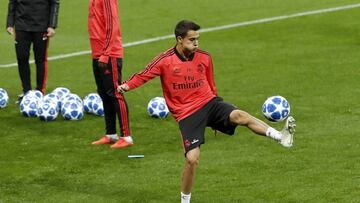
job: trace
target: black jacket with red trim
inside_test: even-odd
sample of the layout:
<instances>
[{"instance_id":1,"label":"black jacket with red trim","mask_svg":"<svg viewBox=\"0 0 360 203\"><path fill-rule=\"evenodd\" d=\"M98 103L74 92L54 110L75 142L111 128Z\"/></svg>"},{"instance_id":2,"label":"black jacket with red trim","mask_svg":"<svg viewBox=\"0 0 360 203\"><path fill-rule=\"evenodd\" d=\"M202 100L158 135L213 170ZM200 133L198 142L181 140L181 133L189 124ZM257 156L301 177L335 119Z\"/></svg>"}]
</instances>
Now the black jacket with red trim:
<instances>
[{"instance_id":1,"label":"black jacket with red trim","mask_svg":"<svg viewBox=\"0 0 360 203\"><path fill-rule=\"evenodd\" d=\"M57 24L59 8L60 0L9 0L8 8L7 23L6 27L15 27L16 30L29 31L39 32L46 31L48 27L56 28Z\"/></svg>"}]
</instances>

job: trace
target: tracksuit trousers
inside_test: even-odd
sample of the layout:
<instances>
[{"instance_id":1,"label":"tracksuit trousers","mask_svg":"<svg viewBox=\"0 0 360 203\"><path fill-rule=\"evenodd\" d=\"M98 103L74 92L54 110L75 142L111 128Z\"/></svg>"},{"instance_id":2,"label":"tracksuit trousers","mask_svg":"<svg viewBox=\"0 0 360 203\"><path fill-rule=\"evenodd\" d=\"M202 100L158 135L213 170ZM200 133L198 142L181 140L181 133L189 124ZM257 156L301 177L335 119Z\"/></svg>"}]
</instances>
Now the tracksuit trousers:
<instances>
[{"instance_id":1,"label":"tracksuit trousers","mask_svg":"<svg viewBox=\"0 0 360 203\"><path fill-rule=\"evenodd\" d=\"M93 70L97 87L98 94L99 94L103 101L105 117L106 134L116 134L116 114L119 120L120 134L122 136L129 136L130 134L129 120L128 111L128 107L123 94L117 91L117 86L121 83L122 69L122 58L116 58L110 57L106 68L98 67L98 59L93 59Z\"/></svg>"},{"instance_id":2,"label":"tracksuit trousers","mask_svg":"<svg viewBox=\"0 0 360 203\"><path fill-rule=\"evenodd\" d=\"M15 33L15 45L18 67L20 77L22 85L22 88L24 93L32 89L31 83L30 70L29 58L30 54L30 49L32 43L33 49L36 67L36 89L40 91L45 95L48 68L47 53L49 41L48 37L46 36L46 32L30 32L26 31L16 30Z\"/></svg>"}]
</instances>

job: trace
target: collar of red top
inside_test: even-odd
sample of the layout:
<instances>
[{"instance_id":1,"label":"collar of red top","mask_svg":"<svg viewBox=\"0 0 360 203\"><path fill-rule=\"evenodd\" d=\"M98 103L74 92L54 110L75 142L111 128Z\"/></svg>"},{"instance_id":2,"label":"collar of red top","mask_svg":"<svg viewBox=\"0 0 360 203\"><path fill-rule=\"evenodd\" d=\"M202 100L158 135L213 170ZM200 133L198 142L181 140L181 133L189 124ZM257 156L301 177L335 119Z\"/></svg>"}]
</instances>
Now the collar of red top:
<instances>
[{"instance_id":1,"label":"collar of red top","mask_svg":"<svg viewBox=\"0 0 360 203\"><path fill-rule=\"evenodd\" d=\"M177 56L180 60L184 62L187 61L192 61L194 57L195 52L190 54L189 57L190 58L186 58L179 53L176 48L176 45L174 48L174 51Z\"/></svg>"}]
</instances>

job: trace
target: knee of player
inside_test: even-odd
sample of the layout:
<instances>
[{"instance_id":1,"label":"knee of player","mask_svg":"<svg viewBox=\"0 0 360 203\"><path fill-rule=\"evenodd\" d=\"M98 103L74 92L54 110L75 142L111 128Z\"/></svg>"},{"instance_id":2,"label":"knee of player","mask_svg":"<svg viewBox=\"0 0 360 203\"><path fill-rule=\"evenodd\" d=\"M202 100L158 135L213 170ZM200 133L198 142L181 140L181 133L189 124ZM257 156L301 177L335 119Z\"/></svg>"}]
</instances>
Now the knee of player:
<instances>
[{"instance_id":1,"label":"knee of player","mask_svg":"<svg viewBox=\"0 0 360 203\"><path fill-rule=\"evenodd\" d=\"M250 114L247 113L247 112L240 110L234 110L230 115L230 120L233 124L234 123L238 125L246 125L248 122L250 118Z\"/></svg>"},{"instance_id":2,"label":"knee of player","mask_svg":"<svg viewBox=\"0 0 360 203\"><path fill-rule=\"evenodd\" d=\"M197 156L187 156L186 159L187 164L193 166L198 166L199 164L199 157Z\"/></svg>"}]
</instances>

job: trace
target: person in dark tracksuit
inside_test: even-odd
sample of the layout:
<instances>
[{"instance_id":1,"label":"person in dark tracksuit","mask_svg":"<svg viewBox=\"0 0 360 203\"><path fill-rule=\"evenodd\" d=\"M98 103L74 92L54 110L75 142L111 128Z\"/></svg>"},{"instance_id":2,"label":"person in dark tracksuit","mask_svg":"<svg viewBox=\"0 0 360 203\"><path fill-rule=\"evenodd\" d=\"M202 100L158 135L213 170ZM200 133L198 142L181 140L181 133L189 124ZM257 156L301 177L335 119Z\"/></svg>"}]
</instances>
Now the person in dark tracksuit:
<instances>
[{"instance_id":1,"label":"person in dark tracksuit","mask_svg":"<svg viewBox=\"0 0 360 203\"><path fill-rule=\"evenodd\" d=\"M45 94L46 89L47 71L48 66L47 61L47 51L49 43L49 38L55 36L55 28L57 27L57 23L60 0L9 0L8 7L8 11L6 29L10 35L14 36L16 53L19 73L22 85L23 93L19 95L18 102L20 102L24 93L32 89L31 83L29 59L31 43L33 44L33 48L36 67L36 89Z\"/></svg>"}]
</instances>

